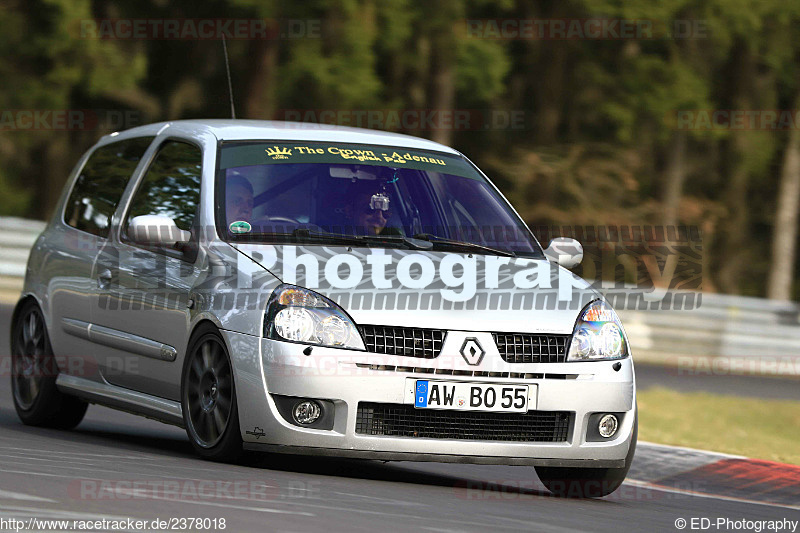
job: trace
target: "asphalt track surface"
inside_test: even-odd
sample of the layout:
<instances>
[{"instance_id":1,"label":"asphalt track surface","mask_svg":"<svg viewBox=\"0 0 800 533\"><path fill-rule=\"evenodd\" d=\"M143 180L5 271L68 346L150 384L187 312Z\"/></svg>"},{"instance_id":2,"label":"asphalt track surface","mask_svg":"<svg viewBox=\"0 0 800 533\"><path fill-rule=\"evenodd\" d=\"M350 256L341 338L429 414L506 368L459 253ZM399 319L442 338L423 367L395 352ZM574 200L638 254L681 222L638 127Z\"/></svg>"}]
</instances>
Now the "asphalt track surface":
<instances>
[{"instance_id":1,"label":"asphalt track surface","mask_svg":"<svg viewBox=\"0 0 800 533\"><path fill-rule=\"evenodd\" d=\"M724 517L736 520L800 520L800 510L652 488L631 479L615 495L599 500L569 500L552 497L539 483L532 468L422 463L392 463L276 455L248 457L246 465L221 465L195 458L183 430L98 406L91 406L84 421L72 432L25 427L18 421L12 404L9 380L5 375L0 378L0 520L37 518L86 520L117 519L226 518L225 531L331 532L336 531L532 531L555 532L578 531L676 531L675 520ZM0 307L0 354L8 354L9 307ZM155 487L146 496L132 491L131 487ZM192 527L193 531L221 531Z\"/></svg>"}]
</instances>

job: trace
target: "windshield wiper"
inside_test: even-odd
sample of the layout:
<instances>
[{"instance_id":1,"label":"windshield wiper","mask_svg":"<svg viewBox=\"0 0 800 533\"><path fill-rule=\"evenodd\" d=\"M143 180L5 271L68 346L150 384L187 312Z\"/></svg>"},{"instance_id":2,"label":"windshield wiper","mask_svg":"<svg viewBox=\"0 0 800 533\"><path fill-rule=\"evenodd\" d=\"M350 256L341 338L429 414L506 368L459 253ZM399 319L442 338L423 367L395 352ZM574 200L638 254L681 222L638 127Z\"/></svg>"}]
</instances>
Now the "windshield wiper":
<instances>
[{"instance_id":1,"label":"windshield wiper","mask_svg":"<svg viewBox=\"0 0 800 533\"><path fill-rule=\"evenodd\" d=\"M445 238L435 235L427 233L422 233L414 235L414 239L417 239L431 242L433 244L439 244L461 248L467 250L478 250L491 253L492 254L510 257L515 257L517 254L511 251L498 249L474 243L455 240Z\"/></svg>"},{"instance_id":2,"label":"windshield wiper","mask_svg":"<svg viewBox=\"0 0 800 533\"><path fill-rule=\"evenodd\" d=\"M433 248L433 243L427 240L419 239L415 237L408 237L400 235L366 235L364 236L358 236L358 238L369 241L378 242L389 242L404 243L416 249L421 249L425 250Z\"/></svg>"},{"instance_id":3,"label":"windshield wiper","mask_svg":"<svg viewBox=\"0 0 800 533\"><path fill-rule=\"evenodd\" d=\"M334 233L330 233L322 231L313 231L306 228L298 228L289 233L257 233L247 234L247 237L262 238L276 237L281 238L289 238L301 240L307 239L324 241L337 244L358 245L363 245L367 243L381 243L404 244L416 249L429 249L433 247L432 243L426 240L421 240L400 235L354 235Z\"/></svg>"},{"instance_id":4,"label":"windshield wiper","mask_svg":"<svg viewBox=\"0 0 800 533\"><path fill-rule=\"evenodd\" d=\"M422 233L409 237L398 235L355 235L314 231L304 228L298 228L289 233L255 233L245 234L249 238L266 238L275 237L282 238L319 240L337 244L354 245L362 245L368 243L381 243L404 244L412 248L426 250L432 249L436 245L443 245L473 251L480 251L508 257L515 257L516 253L506 250L502 250L474 243L454 240L441 237L427 233Z\"/></svg>"},{"instance_id":5,"label":"windshield wiper","mask_svg":"<svg viewBox=\"0 0 800 533\"><path fill-rule=\"evenodd\" d=\"M297 239L313 239L327 241L338 244L360 244L361 242L356 236L339 234L312 232L308 230L300 228L290 232L257 232L239 235L247 240L270 239L275 239L281 243L293 243Z\"/></svg>"},{"instance_id":6,"label":"windshield wiper","mask_svg":"<svg viewBox=\"0 0 800 533\"><path fill-rule=\"evenodd\" d=\"M338 234L323 232L317 232L311 231L305 228L298 228L292 232L292 236L303 238L341 239L350 243L362 244L366 242L384 243L389 242L398 244L402 243L417 249L429 249L433 247L433 243L426 240L411 238L400 235L356 235Z\"/></svg>"}]
</instances>

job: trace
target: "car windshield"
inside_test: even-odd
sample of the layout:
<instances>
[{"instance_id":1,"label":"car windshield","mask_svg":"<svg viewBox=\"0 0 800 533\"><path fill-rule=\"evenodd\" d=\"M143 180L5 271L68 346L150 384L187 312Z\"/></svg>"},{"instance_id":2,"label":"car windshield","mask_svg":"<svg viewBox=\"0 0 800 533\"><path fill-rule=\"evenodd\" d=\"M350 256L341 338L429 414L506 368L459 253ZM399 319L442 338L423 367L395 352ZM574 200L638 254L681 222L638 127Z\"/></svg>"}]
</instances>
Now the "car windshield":
<instances>
[{"instance_id":1,"label":"car windshield","mask_svg":"<svg viewBox=\"0 0 800 533\"><path fill-rule=\"evenodd\" d=\"M406 247L534 257L543 257L542 251L531 234L509 206L473 165L460 156L402 148L331 143L305 143L227 142L221 144L216 193L218 226L229 241L264 243L312 243L360 245L375 247Z\"/></svg>"}]
</instances>

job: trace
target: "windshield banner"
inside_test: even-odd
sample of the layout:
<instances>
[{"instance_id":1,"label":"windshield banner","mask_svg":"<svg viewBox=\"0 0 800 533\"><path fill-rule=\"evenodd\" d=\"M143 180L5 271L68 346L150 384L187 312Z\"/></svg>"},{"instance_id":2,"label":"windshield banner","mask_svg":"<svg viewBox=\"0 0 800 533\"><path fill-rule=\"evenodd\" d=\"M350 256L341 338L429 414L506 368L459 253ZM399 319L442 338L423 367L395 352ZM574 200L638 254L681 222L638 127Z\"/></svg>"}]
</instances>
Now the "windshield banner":
<instances>
[{"instance_id":1,"label":"windshield banner","mask_svg":"<svg viewBox=\"0 0 800 533\"><path fill-rule=\"evenodd\" d=\"M395 168L407 168L426 171L440 172L469 178L482 179L478 171L462 157L445 153L370 145L318 143L304 141L288 143L247 143L223 144L220 161L220 168L224 170L230 168L256 165L294 163L355 164L360 163Z\"/></svg>"}]
</instances>

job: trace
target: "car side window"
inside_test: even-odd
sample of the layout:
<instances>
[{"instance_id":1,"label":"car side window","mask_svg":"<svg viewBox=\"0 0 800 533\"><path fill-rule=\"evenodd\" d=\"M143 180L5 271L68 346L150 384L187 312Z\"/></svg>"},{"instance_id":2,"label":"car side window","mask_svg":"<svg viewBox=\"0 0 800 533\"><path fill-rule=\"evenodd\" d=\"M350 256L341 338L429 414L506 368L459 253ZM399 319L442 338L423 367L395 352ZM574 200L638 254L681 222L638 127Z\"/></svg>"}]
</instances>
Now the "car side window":
<instances>
[{"instance_id":1,"label":"car side window","mask_svg":"<svg viewBox=\"0 0 800 533\"><path fill-rule=\"evenodd\" d=\"M64 222L70 226L106 239L110 230L111 219L132 174L154 137L142 137L117 142L97 148L92 154L82 168L65 205Z\"/></svg>"},{"instance_id":2,"label":"car side window","mask_svg":"<svg viewBox=\"0 0 800 533\"><path fill-rule=\"evenodd\" d=\"M163 215L172 218L180 229L189 231L193 224L199 202L202 170L202 150L193 144L177 141L166 141L159 149L156 156L134 194L123 228L127 231L130 220L139 215Z\"/></svg>"}]
</instances>

